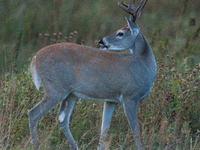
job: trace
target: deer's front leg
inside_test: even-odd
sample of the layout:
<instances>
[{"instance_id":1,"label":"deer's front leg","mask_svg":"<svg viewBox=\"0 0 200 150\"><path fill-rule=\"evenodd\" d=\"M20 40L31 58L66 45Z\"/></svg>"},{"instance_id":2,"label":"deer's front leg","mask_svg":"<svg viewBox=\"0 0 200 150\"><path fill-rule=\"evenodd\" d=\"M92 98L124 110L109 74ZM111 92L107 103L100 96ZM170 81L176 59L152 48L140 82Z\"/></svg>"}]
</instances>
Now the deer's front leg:
<instances>
[{"instance_id":1,"label":"deer's front leg","mask_svg":"<svg viewBox=\"0 0 200 150\"><path fill-rule=\"evenodd\" d=\"M113 115L115 109L117 105L117 103L105 102L104 105L103 113L102 122L101 133L99 142L99 146L98 146L97 150L102 150L103 148L103 140L105 136L109 129L111 121L111 119Z\"/></svg>"},{"instance_id":2,"label":"deer's front leg","mask_svg":"<svg viewBox=\"0 0 200 150\"><path fill-rule=\"evenodd\" d=\"M138 120L137 115L137 102L133 100L126 100L126 98L123 102L123 105L122 103L126 116L128 121L134 137L135 137L135 141L137 148L137 150L141 150L142 148L142 146L140 136L140 132Z\"/></svg>"}]
</instances>

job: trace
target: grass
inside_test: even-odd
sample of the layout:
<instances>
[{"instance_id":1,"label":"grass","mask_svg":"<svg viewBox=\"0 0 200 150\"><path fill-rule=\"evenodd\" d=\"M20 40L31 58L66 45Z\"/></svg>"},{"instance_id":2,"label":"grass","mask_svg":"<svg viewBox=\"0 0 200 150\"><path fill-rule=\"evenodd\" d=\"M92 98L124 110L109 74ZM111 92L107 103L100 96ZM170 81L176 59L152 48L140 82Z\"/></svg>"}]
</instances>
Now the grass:
<instances>
[{"instance_id":1,"label":"grass","mask_svg":"<svg viewBox=\"0 0 200 150\"><path fill-rule=\"evenodd\" d=\"M2 22L0 26L0 119L0 149L31 149L28 116L28 111L42 99L44 92L43 88L38 92L33 84L29 69L30 59L38 50L47 45L65 41L77 43L96 47L96 41L124 26L125 20L123 16L127 16L127 14L117 8L117 1L113 0L94 1L90 0L80 1L63 1L59 0L51 1L29 1L22 0L17 2L5 1L1 1L0 18ZM200 12L199 10L200 4L198 0L188 1L189 0L176 1L170 0L166 1L154 0L147 3L138 22L139 26L149 42L152 48L158 63L157 74L151 93L142 101L138 105L138 114L143 145L143 149L196 150L200 149L200 81L199 42L200 24L199 20ZM70 128L75 139L80 149L96 149L99 139L103 106L101 102L94 103L77 99L77 103L73 111L70 121ZM38 128L38 138L40 142L40 149L70 149L69 144L67 140L60 129L57 124L58 105L44 116L39 123ZM110 129L104 144L106 149L136 149L135 143L125 115L123 111L122 106L118 105L113 116ZM75 30L79 32L70 32Z\"/></svg>"}]
</instances>

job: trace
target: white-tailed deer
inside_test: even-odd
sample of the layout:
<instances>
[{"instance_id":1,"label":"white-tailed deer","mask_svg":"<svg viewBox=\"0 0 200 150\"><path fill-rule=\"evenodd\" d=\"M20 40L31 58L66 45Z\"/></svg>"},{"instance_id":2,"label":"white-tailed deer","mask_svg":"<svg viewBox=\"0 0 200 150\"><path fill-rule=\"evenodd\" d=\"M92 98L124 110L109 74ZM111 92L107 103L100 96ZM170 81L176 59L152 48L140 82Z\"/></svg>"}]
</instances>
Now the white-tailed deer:
<instances>
[{"instance_id":1,"label":"white-tailed deer","mask_svg":"<svg viewBox=\"0 0 200 150\"><path fill-rule=\"evenodd\" d=\"M138 150L141 149L140 133L137 115L137 105L139 101L145 98L150 91L156 74L156 63L154 55L151 48L143 34L141 32L136 22L140 15L142 9L148 0L141 1L137 9L132 5L130 0L129 5L122 3L125 7L123 7L118 3L120 7L131 15L130 20L126 18L127 24L125 27L106 37L105 37L99 41L102 50L86 46L69 43L61 43L48 46L40 50L33 58L31 64L31 73L37 89L39 90L41 82L43 83L45 90L45 94L42 100L33 108L29 112L29 122L31 135L33 144L37 149L37 125L42 116L49 111L61 101L60 112L58 119L58 123L74 150L78 148L69 128L69 120L76 101L76 97L86 100L95 101L100 101L104 102L103 114L101 132L98 150L103 149L103 139L109 129L112 116L115 109L118 103L121 103L123 107L132 131L136 138L136 145ZM106 50L122 50L124 49L129 49L132 54L114 53Z\"/></svg>"}]
</instances>

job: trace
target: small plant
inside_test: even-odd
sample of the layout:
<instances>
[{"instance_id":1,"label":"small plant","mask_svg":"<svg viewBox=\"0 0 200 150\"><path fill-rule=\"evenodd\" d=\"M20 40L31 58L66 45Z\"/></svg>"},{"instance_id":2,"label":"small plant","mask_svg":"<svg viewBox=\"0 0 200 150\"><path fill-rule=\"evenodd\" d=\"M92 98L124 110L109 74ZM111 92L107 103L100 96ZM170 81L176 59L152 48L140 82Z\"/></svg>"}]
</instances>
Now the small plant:
<instances>
[{"instance_id":1,"label":"small plant","mask_svg":"<svg viewBox=\"0 0 200 150\"><path fill-rule=\"evenodd\" d=\"M188 149L192 146L194 149L198 148L194 141L199 141L199 129L200 115L199 111L200 101L198 101L200 94L200 89L199 82L200 77L199 64L197 64L193 69L189 69L186 62L183 62L181 66L175 66L176 61L174 57L167 55L165 59L161 58L159 62L157 62L157 74L152 91L146 99L145 102L140 103L140 108L141 108L139 113L141 118L150 118L145 120L144 129L145 132L150 134L152 139L147 141L147 146L151 149L158 147L162 149L170 148L171 149L176 149L178 145L179 147ZM191 143L189 138L196 139ZM185 140L187 136L188 140ZM152 136L152 131L154 136ZM187 129L186 125L187 123Z\"/></svg>"},{"instance_id":2,"label":"small plant","mask_svg":"<svg viewBox=\"0 0 200 150\"><path fill-rule=\"evenodd\" d=\"M72 31L68 37L63 35L62 32L54 33L51 35L52 34L47 34L41 35L43 34L39 34L38 40L37 42L39 46L38 49L39 49L48 45L59 43L64 42L77 43L78 37L78 32L76 31L73 32ZM83 43L83 40L80 42Z\"/></svg>"}]
</instances>

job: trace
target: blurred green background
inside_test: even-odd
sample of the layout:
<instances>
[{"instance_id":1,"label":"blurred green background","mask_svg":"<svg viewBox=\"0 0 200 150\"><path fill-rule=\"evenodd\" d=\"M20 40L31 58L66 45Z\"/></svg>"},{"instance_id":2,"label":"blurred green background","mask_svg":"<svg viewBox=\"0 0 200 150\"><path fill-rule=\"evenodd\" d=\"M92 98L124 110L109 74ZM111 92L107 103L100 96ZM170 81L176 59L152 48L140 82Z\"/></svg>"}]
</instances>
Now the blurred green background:
<instances>
[{"instance_id":1,"label":"blurred green background","mask_svg":"<svg viewBox=\"0 0 200 150\"><path fill-rule=\"evenodd\" d=\"M39 40L45 40L44 34L50 34L49 40L54 37L54 33L62 32L61 38L68 37L71 32L76 31L78 32L78 43L80 43L83 38L86 45L95 46L95 40L98 40L122 27L126 24L125 17L129 17L129 15L120 9L117 4L118 0L101 0L97 1L91 0L29 0L19 0L15 1L11 0L0 0L0 73L6 67L8 68L10 63L14 61L15 67L15 71L19 71L27 62L28 58L32 57L32 56L45 45L39 44ZM146 5L138 22L141 31L147 38L155 54L157 60L166 55L173 55L181 64L185 58L189 65L195 65L195 63L199 63L200 45L200 39L199 35L200 29L200 0L149 0ZM41 39L39 39L39 34L43 35ZM123 1L128 4L129 0ZM136 7L139 2L140 1L136 1Z\"/></svg>"}]
</instances>

